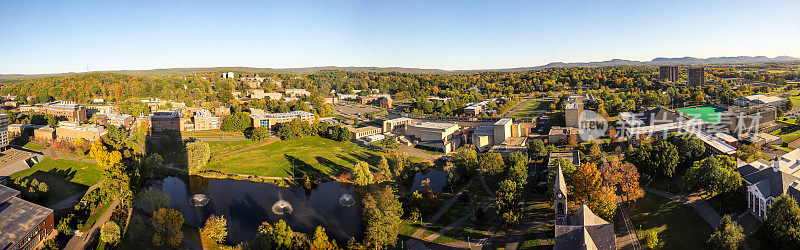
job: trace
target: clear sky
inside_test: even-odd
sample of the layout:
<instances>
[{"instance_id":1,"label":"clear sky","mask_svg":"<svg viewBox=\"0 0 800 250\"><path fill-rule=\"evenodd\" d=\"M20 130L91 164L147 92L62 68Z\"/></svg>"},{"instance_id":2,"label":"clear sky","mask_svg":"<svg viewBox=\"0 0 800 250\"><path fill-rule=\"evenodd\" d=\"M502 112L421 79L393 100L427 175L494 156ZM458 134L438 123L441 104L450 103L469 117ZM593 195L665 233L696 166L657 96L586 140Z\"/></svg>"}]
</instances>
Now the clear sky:
<instances>
[{"instance_id":1,"label":"clear sky","mask_svg":"<svg viewBox=\"0 0 800 250\"><path fill-rule=\"evenodd\" d=\"M655 57L776 56L784 55L800 57L800 0L776 1L593 1L388 1L335 0L331 1L179 1L175 0L105 1L39 1L0 0L0 73L50 73L92 70L141 69L185 67L236 66L280 68L322 66L388 66L451 69L479 69L535 66L557 61L566 62L599 61L613 59L650 60Z\"/></svg>"}]
</instances>

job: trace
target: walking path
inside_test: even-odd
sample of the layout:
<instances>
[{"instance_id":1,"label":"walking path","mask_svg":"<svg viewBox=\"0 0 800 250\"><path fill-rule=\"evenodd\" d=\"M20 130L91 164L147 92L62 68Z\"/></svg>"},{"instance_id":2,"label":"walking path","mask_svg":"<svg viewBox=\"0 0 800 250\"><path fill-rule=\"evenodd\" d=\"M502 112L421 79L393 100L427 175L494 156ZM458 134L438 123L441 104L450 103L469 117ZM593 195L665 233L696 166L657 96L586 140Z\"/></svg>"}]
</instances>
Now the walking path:
<instances>
[{"instance_id":1,"label":"walking path","mask_svg":"<svg viewBox=\"0 0 800 250\"><path fill-rule=\"evenodd\" d=\"M642 188L646 191L688 206L691 208L714 228L718 225L721 219L720 215L704 200L700 196L698 192L682 195L677 195L661 190L649 187Z\"/></svg>"},{"instance_id":2,"label":"walking path","mask_svg":"<svg viewBox=\"0 0 800 250\"><path fill-rule=\"evenodd\" d=\"M627 249L640 250L641 246L639 243L639 239L637 233L636 235L635 227L631 221L630 218L629 212L627 207L627 203L622 202L618 196L618 202L617 215L618 223L623 226L619 237L617 237L617 247L620 249Z\"/></svg>"},{"instance_id":3,"label":"walking path","mask_svg":"<svg viewBox=\"0 0 800 250\"><path fill-rule=\"evenodd\" d=\"M106 223L110 218L116 208L119 204L119 201L115 199L104 213L98 219L90 230L79 235L73 236L67 244L65 249L72 250L81 250L85 248L86 244L88 244L94 237L98 236L100 227Z\"/></svg>"},{"instance_id":4,"label":"walking path","mask_svg":"<svg viewBox=\"0 0 800 250\"><path fill-rule=\"evenodd\" d=\"M458 197L463 193L470 187L477 177L474 177L448 201L435 215L412 235L413 238L418 238L422 236L429 226L430 227L434 223L456 202Z\"/></svg>"}]
</instances>

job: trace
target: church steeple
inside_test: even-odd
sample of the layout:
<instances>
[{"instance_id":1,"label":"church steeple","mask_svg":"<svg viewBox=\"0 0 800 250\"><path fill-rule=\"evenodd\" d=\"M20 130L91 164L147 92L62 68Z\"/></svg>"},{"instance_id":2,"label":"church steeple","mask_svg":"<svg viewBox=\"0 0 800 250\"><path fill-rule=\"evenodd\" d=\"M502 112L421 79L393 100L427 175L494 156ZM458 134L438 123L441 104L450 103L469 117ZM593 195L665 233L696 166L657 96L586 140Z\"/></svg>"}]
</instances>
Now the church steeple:
<instances>
[{"instance_id":1,"label":"church steeple","mask_svg":"<svg viewBox=\"0 0 800 250\"><path fill-rule=\"evenodd\" d=\"M556 178L554 181L554 198L555 220L556 225L563 225L567 224L567 188L563 174L561 166L557 166L557 171Z\"/></svg>"}]
</instances>

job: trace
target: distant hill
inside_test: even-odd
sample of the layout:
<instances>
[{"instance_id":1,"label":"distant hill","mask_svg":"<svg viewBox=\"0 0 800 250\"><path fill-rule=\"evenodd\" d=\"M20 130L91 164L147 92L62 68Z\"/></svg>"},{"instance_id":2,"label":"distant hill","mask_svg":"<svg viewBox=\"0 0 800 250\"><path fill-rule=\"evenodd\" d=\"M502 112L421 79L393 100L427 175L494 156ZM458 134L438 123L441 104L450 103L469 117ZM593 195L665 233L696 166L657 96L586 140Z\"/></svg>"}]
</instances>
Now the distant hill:
<instances>
[{"instance_id":1,"label":"distant hill","mask_svg":"<svg viewBox=\"0 0 800 250\"><path fill-rule=\"evenodd\" d=\"M140 70L122 70L100 71L126 74L138 76L160 76L183 75L202 72L232 71L252 73L311 73L323 70L336 70L366 72L392 72L438 74L449 74L474 73L492 71L523 71L562 67L590 67L646 65L650 66L665 65L726 65L781 62L800 61L800 57L780 56L772 58L761 56L737 56L735 57L724 57L698 58L692 57L670 58L656 58L650 61L638 61L619 59L613 59L608 61L592 62L575 62L569 63L555 62L540 66L498 69L454 70L407 68L397 67L345 67L331 66L296 68L283 68L279 69L271 68L237 67L215 67L179 68ZM59 75L83 74L87 72L70 72L67 73L27 75L21 74L0 74L0 80L4 80Z\"/></svg>"}]
</instances>

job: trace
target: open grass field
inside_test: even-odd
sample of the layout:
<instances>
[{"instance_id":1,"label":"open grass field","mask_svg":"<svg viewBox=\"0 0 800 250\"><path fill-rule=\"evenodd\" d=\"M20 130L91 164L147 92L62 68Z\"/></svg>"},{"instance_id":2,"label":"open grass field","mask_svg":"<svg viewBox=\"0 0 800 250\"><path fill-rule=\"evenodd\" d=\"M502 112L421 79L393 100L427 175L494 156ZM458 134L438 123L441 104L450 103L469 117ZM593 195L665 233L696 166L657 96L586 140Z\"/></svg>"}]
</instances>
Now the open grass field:
<instances>
[{"instance_id":1,"label":"open grass field","mask_svg":"<svg viewBox=\"0 0 800 250\"><path fill-rule=\"evenodd\" d=\"M241 149L259 143L253 141L247 140L242 141L208 141L211 151L211 157L226 153Z\"/></svg>"},{"instance_id":2,"label":"open grass field","mask_svg":"<svg viewBox=\"0 0 800 250\"><path fill-rule=\"evenodd\" d=\"M677 109L677 111L685 114L695 118L701 119L707 121L711 123L716 123L720 122L720 115L724 110L708 106L704 106L702 107L697 107L685 108Z\"/></svg>"},{"instance_id":3,"label":"open grass field","mask_svg":"<svg viewBox=\"0 0 800 250\"><path fill-rule=\"evenodd\" d=\"M654 230L658 232L659 242L658 249L705 249L706 245L705 243L712 232L712 228L702 218L689 208L665 198L647 192L644 197L635 202L631 209L631 218L634 225L637 229L637 234L642 235L648 230Z\"/></svg>"},{"instance_id":4,"label":"open grass field","mask_svg":"<svg viewBox=\"0 0 800 250\"><path fill-rule=\"evenodd\" d=\"M16 179L23 178L31 180L36 179L40 182L45 182L49 187L47 198L44 204L53 204L77 193L85 191L88 187L98 183L101 179L102 170L96 164L66 160L45 157L40 163L36 164L31 168L13 174L9 177Z\"/></svg>"},{"instance_id":5,"label":"open grass field","mask_svg":"<svg viewBox=\"0 0 800 250\"><path fill-rule=\"evenodd\" d=\"M791 95L793 96L789 96L788 98L792 103L794 108L800 108L799 104L800 106L800 95Z\"/></svg>"},{"instance_id":6,"label":"open grass field","mask_svg":"<svg viewBox=\"0 0 800 250\"><path fill-rule=\"evenodd\" d=\"M204 170L215 170L227 173L279 177L291 177L294 163L295 173L305 172L313 176L337 176L343 173L349 172L358 161L365 161L375 166L380 158L379 153L358 146L350 142L339 142L319 137L309 137L301 139L286 141L275 141L244 151L211 160Z\"/></svg>"},{"instance_id":7,"label":"open grass field","mask_svg":"<svg viewBox=\"0 0 800 250\"><path fill-rule=\"evenodd\" d=\"M552 102L547 100L531 100L518 109L513 113L508 116L513 117L528 117L537 116L542 113L545 112Z\"/></svg>"},{"instance_id":8,"label":"open grass field","mask_svg":"<svg viewBox=\"0 0 800 250\"><path fill-rule=\"evenodd\" d=\"M45 148L37 144L30 142L29 142L24 145L23 144L23 148L40 151L45 149Z\"/></svg>"},{"instance_id":9,"label":"open grass field","mask_svg":"<svg viewBox=\"0 0 800 250\"><path fill-rule=\"evenodd\" d=\"M770 134L778 136L782 138L783 143L788 143L800 138L800 126L788 126L776 130L771 132L770 133Z\"/></svg>"}]
</instances>

